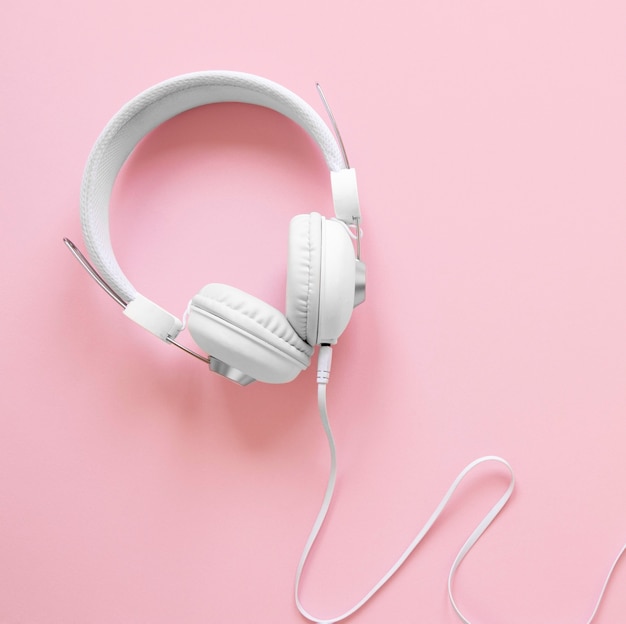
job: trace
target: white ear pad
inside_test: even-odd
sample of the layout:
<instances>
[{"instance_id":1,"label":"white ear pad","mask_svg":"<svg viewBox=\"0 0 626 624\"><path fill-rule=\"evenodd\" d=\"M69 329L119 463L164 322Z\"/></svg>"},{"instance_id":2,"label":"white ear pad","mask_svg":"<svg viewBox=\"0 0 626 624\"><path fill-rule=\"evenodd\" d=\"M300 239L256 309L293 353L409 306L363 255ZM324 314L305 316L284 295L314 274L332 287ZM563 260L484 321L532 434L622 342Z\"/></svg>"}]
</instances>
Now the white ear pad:
<instances>
[{"instance_id":1,"label":"white ear pad","mask_svg":"<svg viewBox=\"0 0 626 624\"><path fill-rule=\"evenodd\" d=\"M322 239L322 216L316 213L295 216L290 222L288 256L286 298L286 315L293 328L302 339L310 344L315 345L318 331L320 283L321 275Z\"/></svg>"},{"instance_id":2,"label":"white ear pad","mask_svg":"<svg viewBox=\"0 0 626 624\"><path fill-rule=\"evenodd\" d=\"M287 280L286 317L300 337L310 345L334 344L345 329L351 316L355 299L356 260L352 241L345 225L335 220L329 220L316 213L294 217L290 223Z\"/></svg>"},{"instance_id":3,"label":"white ear pad","mask_svg":"<svg viewBox=\"0 0 626 624\"><path fill-rule=\"evenodd\" d=\"M308 367L313 348L300 339L283 314L270 305L236 288L222 284L210 284L192 299L188 323L189 330L196 344L211 356L253 378L266 383L285 383L294 379L300 372Z\"/></svg>"}]
</instances>

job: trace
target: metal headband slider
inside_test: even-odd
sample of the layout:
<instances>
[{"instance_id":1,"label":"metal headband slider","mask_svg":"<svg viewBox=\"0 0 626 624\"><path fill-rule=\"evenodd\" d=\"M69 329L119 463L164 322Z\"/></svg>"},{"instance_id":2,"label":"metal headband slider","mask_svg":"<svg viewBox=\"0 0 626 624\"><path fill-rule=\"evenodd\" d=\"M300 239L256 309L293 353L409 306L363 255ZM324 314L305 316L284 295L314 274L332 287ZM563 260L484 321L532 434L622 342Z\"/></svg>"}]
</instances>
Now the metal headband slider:
<instances>
[{"instance_id":1,"label":"metal headband slider","mask_svg":"<svg viewBox=\"0 0 626 624\"><path fill-rule=\"evenodd\" d=\"M135 314L140 309L136 306L134 312L131 307L131 313L127 313L129 304L118 295L102 277L70 239L64 238L64 243L81 265L109 296L124 309L124 313L135 321ZM177 347L195 358L209 364L209 358L203 356L195 352L174 340L180 330L179 326L176 334L163 337L158 333L152 332L167 342ZM167 315L180 323L175 317L164 311ZM172 328L176 327L176 323L173 323ZM145 327L145 323L139 322ZM151 305L158 307L155 303Z\"/></svg>"}]
</instances>

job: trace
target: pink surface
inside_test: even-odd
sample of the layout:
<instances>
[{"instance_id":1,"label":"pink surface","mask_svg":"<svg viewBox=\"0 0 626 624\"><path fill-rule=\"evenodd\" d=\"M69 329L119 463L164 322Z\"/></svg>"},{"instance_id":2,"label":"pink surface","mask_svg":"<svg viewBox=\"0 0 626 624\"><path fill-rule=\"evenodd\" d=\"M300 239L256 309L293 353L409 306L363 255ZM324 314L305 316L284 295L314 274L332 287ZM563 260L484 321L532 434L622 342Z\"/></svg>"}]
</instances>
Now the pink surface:
<instances>
[{"instance_id":1,"label":"pink surface","mask_svg":"<svg viewBox=\"0 0 626 624\"><path fill-rule=\"evenodd\" d=\"M422 525L460 468L480 454L500 454L515 468L519 484L509 506L459 570L458 602L473 622L585 622L612 559L626 539L626 160L625 5L621 2L318 2L125 2L91 3L63 0L54 3L11 3L3 12L0 138L4 331L0 404L0 620L1 624L301 622L292 599L294 571L326 484L328 456L316 409L314 372L309 370L288 386L237 388L133 326L83 272L60 241L66 235L80 242L78 195L83 165L98 132L122 104L147 86L179 73L203 69L233 69L257 73L283 83L321 110L314 82L324 85L359 176L369 274L368 297L336 349L328 403L340 453L337 501L305 578L304 604L323 617L349 608L387 569ZM189 112L152 134L130 160L115 191L112 229L118 257L133 282L166 307L181 313L190 297L209 281L228 282L283 307L287 222L296 212L330 211L325 164L302 132L273 112L226 105ZM436 529L387 589L351 620L357 623L457 622L446 596L446 573L461 543L505 486L505 473L486 467L470 479ZM626 611L626 566L621 562L597 622L623 622Z\"/></svg>"}]
</instances>

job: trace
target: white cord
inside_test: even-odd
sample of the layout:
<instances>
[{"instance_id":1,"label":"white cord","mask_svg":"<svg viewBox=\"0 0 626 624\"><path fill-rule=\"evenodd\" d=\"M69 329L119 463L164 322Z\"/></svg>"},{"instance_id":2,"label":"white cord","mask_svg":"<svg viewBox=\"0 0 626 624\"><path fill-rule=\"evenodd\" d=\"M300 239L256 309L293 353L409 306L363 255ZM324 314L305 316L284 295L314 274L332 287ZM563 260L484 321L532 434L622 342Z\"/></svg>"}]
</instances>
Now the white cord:
<instances>
[{"instance_id":1,"label":"white cord","mask_svg":"<svg viewBox=\"0 0 626 624\"><path fill-rule=\"evenodd\" d=\"M593 611L587 623L587 624L591 624L595 617L597 613L603 598L612 576L618 563L626 551L626 543L620 551L614 561L605 580L598 599Z\"/></svg>"},{"instance_id":2,"label":"white cord","mask_svg":"<svg viewBox=\"0 0 626 624\"><path fill-rule=\"evenodd\" d=\"M510 476L509 485L504 493L471 534L458 553L451 567L448 577L448 596L453 609L464 624L471 624L460 610L454 597L453 585L457 569L465 557L504 507L513 493L515 480L512 468L506 460L497 456L485 456L471 462L457 477L425 525L397 561L363 598L347 611L333 618L321 619L309 613L304 607L300 599L300 591L301 577L309 555L324 522L332 500L337 475L336 449L334 439L328 418L326 398L326 386L329 380L332 355L331 347L325 345L320 348L318 356L318 405L321 421L328 441L330 453L330 469L328 483L321 506L305 545L297 568L295 582L295 601L298 609L303 617L316 624L333 624L351 616L373 597L397 571L416 548L432 527L465 477L476 467L487 462L496 462L506 467ZM626 551L626 545L623 546L611 567L591 616L586 624L591 624L596 615L615 568Z\"/></svg>"}]
</instances>

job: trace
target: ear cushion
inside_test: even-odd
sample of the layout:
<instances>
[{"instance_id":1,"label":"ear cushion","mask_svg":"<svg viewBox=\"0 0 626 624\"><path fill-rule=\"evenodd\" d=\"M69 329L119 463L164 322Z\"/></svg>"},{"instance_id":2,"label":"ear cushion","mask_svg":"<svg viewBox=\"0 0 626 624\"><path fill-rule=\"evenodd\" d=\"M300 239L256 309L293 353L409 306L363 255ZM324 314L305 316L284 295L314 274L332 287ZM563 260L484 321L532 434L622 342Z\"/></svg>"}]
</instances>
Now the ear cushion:
<instances>
[{"instance_id":1,"label":"ear cushion","mask_svg":"<svg viewBox=\"0 0 626 624\"><path fill-rule=\"evenodd\" d=\"M321 277L322 265L322 240L323 218L319 213L312 213L295 216L291 221L289 231L289 241L286 298L286 314L287 318L297 333L303 340L312 345L317 344L319 319Z\"/></svg>"},{"instance_id":2,"label":"ear cushion","mask_svg":"<svg viewBox=\"0 0 626 624\"><path fill-rule=\"evenodd\" d=\"M205 352L227 364L260 381L271 383L284 383L290 381L309 365L313 348L300 339L283 314L270 305L236 288L222 284L210 284L192 299L189 318L189 330L194 340Z\"/></svg>"},{"instance_id":3,"label":"ear cushion","mask_svg":"<svg viewBox=\"0 0 626 624\"><path fill-rule=\"evenodd\" d=\"M290 227L287 281L286 316L298 335L310 345L334 344L347 326L355 303L356 261L353 244L345 224L333 219L329 220L316 213L300 215L292 219Z\"/></svg>"}]
</instances>

